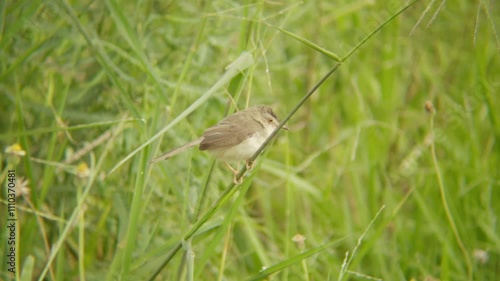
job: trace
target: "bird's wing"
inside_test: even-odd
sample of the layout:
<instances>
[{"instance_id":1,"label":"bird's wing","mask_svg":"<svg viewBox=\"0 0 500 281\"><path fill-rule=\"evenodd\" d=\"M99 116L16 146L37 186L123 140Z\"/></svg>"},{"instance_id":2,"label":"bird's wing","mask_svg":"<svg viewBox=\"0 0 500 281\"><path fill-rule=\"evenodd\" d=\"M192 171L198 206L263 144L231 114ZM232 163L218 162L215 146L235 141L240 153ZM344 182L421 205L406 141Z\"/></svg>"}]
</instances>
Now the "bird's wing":
<instances>
[{"instance_id":1,"label":"bird's wing","mask_svg":"<svg viewBox=\"0 0 500 281\"><path fill-rule=\"evenodd\" d=\"M260 124L252 118L248 118L239 112L229 116L224 119L218 124L207 129L204 133L202 142L200 144L200 150L210 150L231 147L239 144L254 134L257 130L261 128Z\"/></svg>"}]
</instances>

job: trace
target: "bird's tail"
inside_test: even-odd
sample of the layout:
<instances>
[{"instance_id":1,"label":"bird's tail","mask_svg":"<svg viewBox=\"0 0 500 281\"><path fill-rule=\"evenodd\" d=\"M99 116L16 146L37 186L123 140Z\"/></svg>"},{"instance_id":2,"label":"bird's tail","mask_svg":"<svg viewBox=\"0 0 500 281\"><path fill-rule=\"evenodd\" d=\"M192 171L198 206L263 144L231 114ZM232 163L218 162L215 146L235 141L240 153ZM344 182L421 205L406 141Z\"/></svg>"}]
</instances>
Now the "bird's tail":
<instances>
[{"instance_id":1,"label":"bird's tail","mask_svg":"<svg viewBox=\"0 0 500 281\"><path fill-rule=\"evenodd\" d=\"M155 158L149 161L149 164L153 164L160 161L169 159L170 158L194 146L200 144L203 139L203 137L200 138L195 140L194 140L180 147L176 148L161 156Z\"/></svg>"}]
</instances>

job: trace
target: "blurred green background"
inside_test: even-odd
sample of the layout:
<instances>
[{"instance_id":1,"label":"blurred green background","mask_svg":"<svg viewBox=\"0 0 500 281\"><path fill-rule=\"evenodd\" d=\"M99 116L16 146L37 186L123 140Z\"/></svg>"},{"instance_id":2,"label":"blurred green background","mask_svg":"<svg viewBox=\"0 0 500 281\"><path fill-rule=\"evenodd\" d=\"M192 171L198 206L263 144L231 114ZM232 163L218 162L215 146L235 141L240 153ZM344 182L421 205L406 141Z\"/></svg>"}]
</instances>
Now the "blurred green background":
<instances>
[{"instance_id":1,"label":"blurred green background","mask_svg":"<svg viewBox=\"0 0 500 281\"><path fill-rule=\"evenodd\" d=\"M248 280L267 267L270 280L496 280L500 274L500 190L499 109L500 59L500 7L495 1L418 1L363 44L317 91L288 122L290 132L280 132L234 195L186 242L181 239L220 196L233 179L231 173L208 154L196 148L151 167L146 161L197 137L229 113L256 104L269 104L282 119L336 62L310 46L279 31L276 26L341 57L406 5L400 1L115 1L1 1L0 6L0 134L2 173L1 226L7 221L7 170L17 171L17 275L7 272L7 256L1 255L0 280L148 280L177 242L183 246L155 280ZM254 60L244 71L224 81L226 68L246 51ZM217 84L211 97L185 117L180 114ZM1 252L7 252L7 230L1 230ZM153 140L125 162L118 164L138 146ZM175 124L157 139L152 136L170 124Z\"/></svg>"}]
</instances>

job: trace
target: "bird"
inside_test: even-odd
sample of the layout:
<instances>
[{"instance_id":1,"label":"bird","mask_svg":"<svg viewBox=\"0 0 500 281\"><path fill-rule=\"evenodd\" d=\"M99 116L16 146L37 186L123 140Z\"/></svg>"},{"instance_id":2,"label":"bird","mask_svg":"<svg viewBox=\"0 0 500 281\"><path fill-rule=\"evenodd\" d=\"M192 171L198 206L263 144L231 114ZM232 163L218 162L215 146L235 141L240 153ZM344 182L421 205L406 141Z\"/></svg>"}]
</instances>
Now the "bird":
<instances>
[{"instance_id":1,"label":"bird","mask_svg":"<svg viewBox=\"0 0 500 281\"><path fill-rule=\"evenodd\" d=\"M168 159L198 144L201 151L207 151L217 159L224 162L233 174L233 182L240 185L243 179L237 179L238 171L229 165L228 162L237 161L239 162L244 161L249 170L254 166L250 160L253 156L266 140L279 125L280 121L270 106L264 105L256 105L240 111L226 117L217 124L206 129L201 137L196 139L170 151L163 155L152 159L149 163L151 164ZM282 126L283 129L288 130L287 126Z\"/></svg>"}]
</instances>

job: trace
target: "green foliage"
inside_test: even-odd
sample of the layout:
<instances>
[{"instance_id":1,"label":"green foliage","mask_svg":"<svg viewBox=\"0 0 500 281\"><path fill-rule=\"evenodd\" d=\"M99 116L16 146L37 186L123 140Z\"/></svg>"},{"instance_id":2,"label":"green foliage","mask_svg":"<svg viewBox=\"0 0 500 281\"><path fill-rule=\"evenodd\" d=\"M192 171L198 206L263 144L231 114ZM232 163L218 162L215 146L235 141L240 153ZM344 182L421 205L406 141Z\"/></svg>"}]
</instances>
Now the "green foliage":
<instances>
[{"instance_id":1,"label":"green foliage","mask_svg":"<svg viewBox=\"0 0 500 281\"><path fill-rule=\"evenodd\" d=\"M16 170L17 274L8 273L7 256L0 256L0 280L148 280L158 274L157 280L496 280L500 274L500 179L498 175L500 127L500 35L499 5L488 0L443 2L419 1L413 6L396 1L238 1L1 1L0 6L0 97L1 191L0 218L2 227L7 221L9 170ZM281 131L258 159L254 170L247 171L242 186L232 186L232 174L208 154L195 149L155 165L147 165L151 158L194 139L235 109L262 103L271 105L282 118L298 109L288 122L289 132ZM296 104L340 61L339 66L301 107ZM0 231L1 253L7 252L8 230Z\"/></svg>"}]
</instances>

